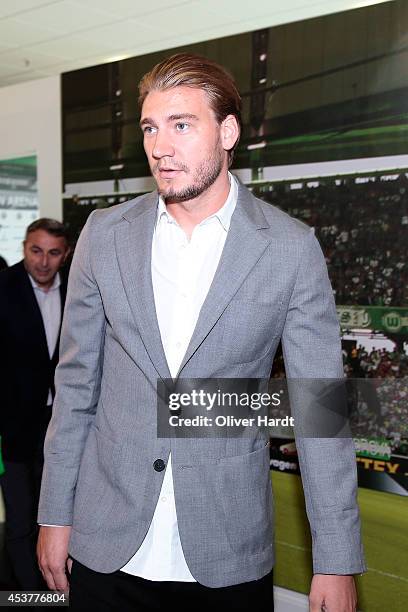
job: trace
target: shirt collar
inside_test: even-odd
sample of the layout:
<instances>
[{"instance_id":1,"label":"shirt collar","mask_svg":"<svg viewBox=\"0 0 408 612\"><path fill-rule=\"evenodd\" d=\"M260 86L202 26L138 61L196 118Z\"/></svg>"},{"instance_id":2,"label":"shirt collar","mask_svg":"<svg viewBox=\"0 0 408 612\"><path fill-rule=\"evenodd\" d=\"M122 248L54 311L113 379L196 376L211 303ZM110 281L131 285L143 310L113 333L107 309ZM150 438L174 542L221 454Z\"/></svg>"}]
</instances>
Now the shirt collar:
<instances>
[{"instance_id":1,"label":"shirt collar","mask_svg":"<svg viewBox=\"0 0 408 612\"><path fill-rule=\"evenodd\" d=\"M48 293L59 288L61 284L61 279L60 274L58 271L56 275L55 275L53 283L50 288L47 292L38 285L32 276L28 273L27 273L29 277L31 284L34 290L39 290L43 292L44 293Z\"/></svg>"},{"instance_id":2,"label":"shirt collar","mask_svg":"<svg viewBox=\"0 0 408 612\"><path fill-rule=\"evenodd\" d=\"M234 176L229 171L228 173L230 184L230 188L228 196L223 206L219 210L202 221L200 225L208 222L214 218L218 219L224 230L228 232L234 210L237 202L238 190L237 182ZM163 198L159 195L156 225L164 219L171 223L177 224L174 218L168 212Z\"/></svg>"}]
</instances>

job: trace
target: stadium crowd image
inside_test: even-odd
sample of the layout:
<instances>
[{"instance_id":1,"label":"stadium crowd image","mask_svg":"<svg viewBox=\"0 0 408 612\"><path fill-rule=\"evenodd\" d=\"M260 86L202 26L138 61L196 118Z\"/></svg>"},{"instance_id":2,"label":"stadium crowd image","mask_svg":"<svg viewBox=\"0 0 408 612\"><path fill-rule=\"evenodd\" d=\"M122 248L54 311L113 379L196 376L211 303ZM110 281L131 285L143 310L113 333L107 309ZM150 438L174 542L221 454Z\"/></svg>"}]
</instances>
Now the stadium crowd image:
<instances>
[{"instance_id":1,"label":"stadium crowd image","mask_svg":"<svg viewBox=\"0 0 408 612\"><path fill-rule=\"evenodd\" d=\"M242 0L176 3L153 0L148 8L126 0L113 9L108 1L61 0L46 7L41 0L22 2L17 14L8 0L0 10L0 31L5 33L0 53L0 184L0 337L3 398L0 407L0 605L70 607L75 612L145 610L249 610L260 606L279 612L406 612L408 600L408 5L406 0L305 2L258 2L252 11ZM311 406L309 381L317 384L314 419L326 402L335 423L339 404L345 409L335 433L298 434L297 417ZM250 406L220 404L223 389L236 398L269 395L266 426ZM216 409L228 415L229 431L214 433ZM163 430L163 420L183 425Z\"/></svg>"}]
</instances>

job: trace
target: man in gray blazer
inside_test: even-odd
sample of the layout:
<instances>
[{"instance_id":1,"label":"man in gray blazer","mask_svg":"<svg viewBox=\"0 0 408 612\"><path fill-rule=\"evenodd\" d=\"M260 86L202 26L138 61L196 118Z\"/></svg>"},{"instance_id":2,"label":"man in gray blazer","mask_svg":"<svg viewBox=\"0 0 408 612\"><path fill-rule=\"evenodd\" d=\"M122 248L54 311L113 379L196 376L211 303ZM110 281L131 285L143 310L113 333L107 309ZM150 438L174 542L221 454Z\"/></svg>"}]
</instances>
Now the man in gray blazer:
<instances>
[{"instance_id":1,"label":"man in gray blazer","mask_svg":"<svg viewBox=\"0 0 408 612\"><path fill-rule=\"evenodd\" d=\"M269 447L261 435L165 439L157 436L157 381L174 378L268 378L278 343L282 341L287 375L291 378L343 378L339 328L324 258L312 230L266 203L257 200L227 172L241 131L240 98L233 79L223 68L205 58L180 53L155 66L139 84L144 147L158 191L112 208L92 212L80 236L71 268L56 379L57 394L45 446L45 464L38 519L41 525L38 547L39 565L50 588L67 591L69 582L71 605L73 610L158 610L175 604L180 609L222 608L245 611L251 606L273 607L271 570L274 562ZM356 599L353 575L365 570L361 546L354 448L351 438L298 438L297 444L312 538L314 575L310 592L311 611L348 612L355 610Z\"/></svg>"}]
</instances>

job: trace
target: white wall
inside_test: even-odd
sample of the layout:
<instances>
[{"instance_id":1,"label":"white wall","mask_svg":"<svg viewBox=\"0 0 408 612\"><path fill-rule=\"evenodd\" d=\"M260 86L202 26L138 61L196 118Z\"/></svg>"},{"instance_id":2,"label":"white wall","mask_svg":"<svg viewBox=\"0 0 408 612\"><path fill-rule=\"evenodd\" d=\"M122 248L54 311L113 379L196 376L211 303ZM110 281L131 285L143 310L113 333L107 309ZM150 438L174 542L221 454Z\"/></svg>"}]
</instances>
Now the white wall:
<instances>
[{"instance_id":1,"label":"white wall","mask_svg":"<svg viewBox=\"0 0 408 612\"><path fill-rule=\"evenodd\" d=\"M6 87L0 89L0 159L7 159L37 154L37 168L40 216L46 216L62 220L62 204L61 200L62 182L61 137L61 115L60 76L55 76Z\"/></svg>"}]
</instances>

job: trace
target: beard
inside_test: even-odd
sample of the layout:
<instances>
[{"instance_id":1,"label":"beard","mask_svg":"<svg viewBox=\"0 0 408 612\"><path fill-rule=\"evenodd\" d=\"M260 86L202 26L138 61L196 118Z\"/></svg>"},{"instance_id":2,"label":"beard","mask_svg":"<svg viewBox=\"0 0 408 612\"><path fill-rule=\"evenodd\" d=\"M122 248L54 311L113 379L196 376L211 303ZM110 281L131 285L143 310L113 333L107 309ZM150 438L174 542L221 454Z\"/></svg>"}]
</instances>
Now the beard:
<instances>
[{"instance_id":1,"label":"beard","mask_svg":"<svg viewBox=\"0 0 408 612\"><path fill-rule=\"evenodd\" d=\"M221 149L217 147L210 156L201 162L199 166L195 169L191 183L182 188L178 189L174 188L170 185L161 189L158 184L158 192L168 203L177 203L191 200L196 198L206 191L215 181L221 173L223 165L223 157ZM184 164L179 164L174 168L184 171L187 175L190 174L188 166ZM158 167L157 163L153 173L154 174Z\"/></svg>"}]
</instances>

